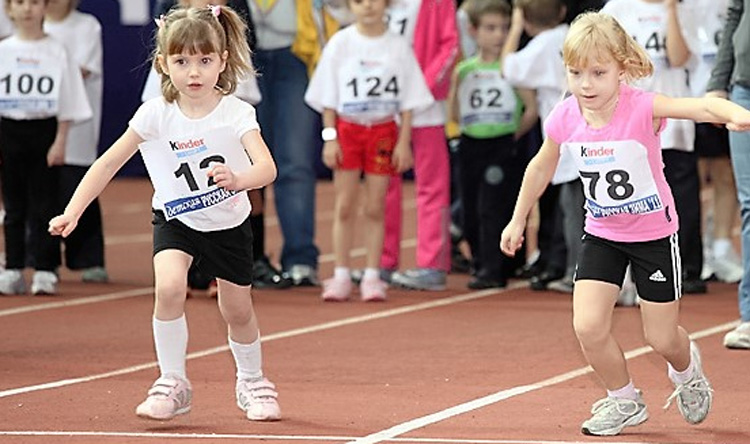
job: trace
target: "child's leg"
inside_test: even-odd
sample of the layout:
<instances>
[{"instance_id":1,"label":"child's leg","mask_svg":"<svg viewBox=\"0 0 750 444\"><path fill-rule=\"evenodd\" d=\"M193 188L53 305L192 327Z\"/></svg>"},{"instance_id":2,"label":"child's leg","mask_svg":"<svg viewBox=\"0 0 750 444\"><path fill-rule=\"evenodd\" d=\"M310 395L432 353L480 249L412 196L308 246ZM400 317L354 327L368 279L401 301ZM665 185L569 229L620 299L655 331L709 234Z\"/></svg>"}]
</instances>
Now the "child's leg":
<instances>
[{"instance_id":1,"label":"child's leg","mask_svg":"<svg viewBox=\"0 0 750 444\"><path fill-rule=\"evenodd\" d=\"M679 314L679 300L666 303L656 303L642 300L640 305L643 328L646 341L655 351L666 359L675 370L684 371L690 363L690 342L687 332L678 324Z\"/></svg>"},{"instance_id":2,"label":"child's leg","mask_svg":"<svg viewBox=\"0 0 750 444\"><path fill-rule=\"evenodd\" d=\"M386 175L366 174L365 179L365 202L364 213L365 221L363 233L367 233L366 238L367 257L366 262L366 268L378 269L383 248L384 228L385 198L391 176Z\"/></svg>"},{"instance_id":3,"label":"child's leg","mask_svg":"<svg viewBox=\"0 0 750 444\"><path fill-rule=\"evenodd\" d=\"M336 195L335 200L334 216L332 232L333 234L333 245L336 267L344 267L349 268L354 226L358 209L357 200L361 172L358 170L343 170L339 169L334 172L334 187Z\"/></svg>"},{"instance_id":4,"label":"child's leg","mask_svg":"<svg viewBox=\"0 0 750 444\"><path fill-rule=\"evenodd\" d=\"M625 358L621 349L611 332L613 310L619 293L619 287L613 284L594 280L578 280L575 285L573 298L574 328L586 358L609 392L614 391L624 387L630 383L630 379Z\"/></svg>"},{"instance_id":5,"label":"child's leg","mask_svg":"<svg viewBox=\"0 0 750 444\"><path fill-rule=\"evenodd\" d=\"M154 257L155 283L155 305L153 323L154 342L161 375L154 383L148 392L148 397L136 409L136 415L148 419L167 420L191 410L192 388L186 377L185 365L188 333L184 312L187 287L187 271L193 258L186 253L175 249L167 249L158 252Z\"/></svg>"},{"instance_id":6,"label":"child's leg","mask_svg":"<svg viewBox=\"0 0 750 444\"><path fill-rule=\"evenodd\" d=\"M248 419L259 421L268 421L280 419L280 410L277 400L277 394L274 384L263 377L260 335L256 316L253 307L250 287L237 285L222 279L218 279L218 302L221 314L228 326L229 344L235 361L237 372L236 399L238 407L244 411Z\"/></svg>"}]
</instances>

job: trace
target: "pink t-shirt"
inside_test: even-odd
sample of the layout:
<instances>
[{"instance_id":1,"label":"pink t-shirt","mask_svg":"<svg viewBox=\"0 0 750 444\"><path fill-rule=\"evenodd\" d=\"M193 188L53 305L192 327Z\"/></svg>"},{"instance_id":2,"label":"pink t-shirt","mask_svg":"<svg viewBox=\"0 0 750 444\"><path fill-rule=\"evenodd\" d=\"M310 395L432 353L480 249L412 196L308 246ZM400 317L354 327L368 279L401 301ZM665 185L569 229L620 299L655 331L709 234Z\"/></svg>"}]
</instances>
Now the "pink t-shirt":
<instances>
[{"instance_id":1,"label":"pink t-shirt","mask_svg":"<svg viewBox=\"0 0 750 444\"><path fill-rule=\"evenodd\" d=\"M673 197L664 175L659 134L664 127L664 119L657 133L653 130L653 104L655 93L646 92L622 83L618 103L610 122L602 128L591 128L582 116L576 97L571 96L556 106L545 122L546 135L560 146L561 151L567 149L574 159L584 188L586 213L585 231L593 235L614 241L627 242L649 241L669 236L678 230L678 220Z\"/></svg>"}]
</instances>

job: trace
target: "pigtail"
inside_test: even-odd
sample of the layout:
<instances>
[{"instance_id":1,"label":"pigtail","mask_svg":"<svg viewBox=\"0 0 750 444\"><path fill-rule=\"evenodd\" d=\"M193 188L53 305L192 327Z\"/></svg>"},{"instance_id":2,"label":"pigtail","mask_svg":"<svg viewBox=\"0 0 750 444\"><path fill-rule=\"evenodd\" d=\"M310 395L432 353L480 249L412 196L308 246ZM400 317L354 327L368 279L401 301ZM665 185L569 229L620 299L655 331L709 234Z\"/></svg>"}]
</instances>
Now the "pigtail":
<instances>
[{"instance_id":1,"label":"pigtail","mask_svg":"<svg viewBox=\"0 0 750 444\"><path fill-rule=\"evenodd\" d=\"M621 46L623 53L622 61L624 72L628 82L651 76L654 70L653 63L643 47L636 42L629 34L623 31L624 41Z\"/></svg>"},{"instance_id":2,"label":"pigtail","mask_svg":"<svg viewBox=\"0 0 750 444\"><path fill-rule=\"evenodd\" d=\"M250 60L251 52L247 41L246 34L247 26L243 19L233 9L223 6L209 6L209 8L216 8L211 10L223 29L226 43L227 57L225 71L220 74L218 85L225 94L231 94L236 90L238 83L247 77L256 75Z\"/></svg>"}]
</instances>

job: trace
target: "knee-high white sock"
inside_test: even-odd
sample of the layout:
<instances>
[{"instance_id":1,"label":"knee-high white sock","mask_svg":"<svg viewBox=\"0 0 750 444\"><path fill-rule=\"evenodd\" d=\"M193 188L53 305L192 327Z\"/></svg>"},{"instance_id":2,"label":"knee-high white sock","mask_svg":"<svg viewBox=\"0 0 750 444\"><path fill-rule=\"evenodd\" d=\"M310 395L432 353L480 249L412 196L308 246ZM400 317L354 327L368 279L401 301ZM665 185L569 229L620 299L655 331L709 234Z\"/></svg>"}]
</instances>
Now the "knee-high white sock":
<instances>
[{"instance_id":1,"label":"knee-high white sock","mask_svg":"<svg viewBox=\"0 0 750 444\"><path fill-rule=\"evenodd\" d=\"M237 371L237 380L256 380L263 377L262 368L261 343L259 335L257 340L249 344L243 344L235 342L229 337L228 341L235 360Z\"/></svg>"},{"instance_id":2,"label":"knee-high white sock","mask_svg":"<svg viewBox=\"0 0 750 444\"><path fill-rule=\"evenodd\" d=\"M161 375L176 374L186 379L186 352L188 340L188 329L184 313L181 317L174 320L166 321L159 320L154 317L152 321L155 346L157 357Z\"/></svg>"}]
</instances>

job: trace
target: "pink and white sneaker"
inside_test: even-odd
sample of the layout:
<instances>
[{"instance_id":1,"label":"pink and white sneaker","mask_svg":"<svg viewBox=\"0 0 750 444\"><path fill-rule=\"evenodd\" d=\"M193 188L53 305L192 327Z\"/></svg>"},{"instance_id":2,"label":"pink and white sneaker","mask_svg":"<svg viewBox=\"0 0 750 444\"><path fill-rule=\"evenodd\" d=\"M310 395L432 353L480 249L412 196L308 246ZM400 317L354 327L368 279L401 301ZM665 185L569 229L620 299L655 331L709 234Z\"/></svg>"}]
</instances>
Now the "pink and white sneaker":
<instances>
[{"instance_id":1,"label":"pink and white sneaker","mask_svg":"<svg viewBox=\"0 0 750 444\"><path fill-rule=\"evenodd\" d=\"M189 412L191 408L192 390L190 382L186 379L178 375L172 374L164 375L157 379L148 391L148 397L136 409L136 413L139 417L157 420L169 420L178 415L184 414Z\"/></svg>"},{"instance_id":2,"label":"pink and white sneaker","mask_svg":"<svg viewBox=\"0 0 750 444\"><path fill-rule=\"evenodd\" d=\"M236 385L236 398L238 407L244 411L248 419L254 421L276 421L281 419L280 407L277 400L278 396L275 385L265 378L255 381L239 380Z\"/></svg>"},{"instance_id":3,"label":"pink and white sneaker","mask_svg":"<svg viewBox=\"0 0 750 444\"><path fill-rule=\"evenodd\" d=\"M334 277L324 281L323 286L323 291L321 296L324 301L331 302L342 302L348 300L352 289L352 281L348 278L338 279Z\"/></svg>"},{"instance_id":4,"label":"pink and white sneaker","mask_svg":"<svg viewBox=\"0 0 750 444\"><path fill-rule=\"evenodd\" d=\"M362 301L367 302L381 302L386 300L386 290L388 286L387 283L378 278L372 279L363 279L360 284L360 293Z\"/></svg>"}]
</instances>

